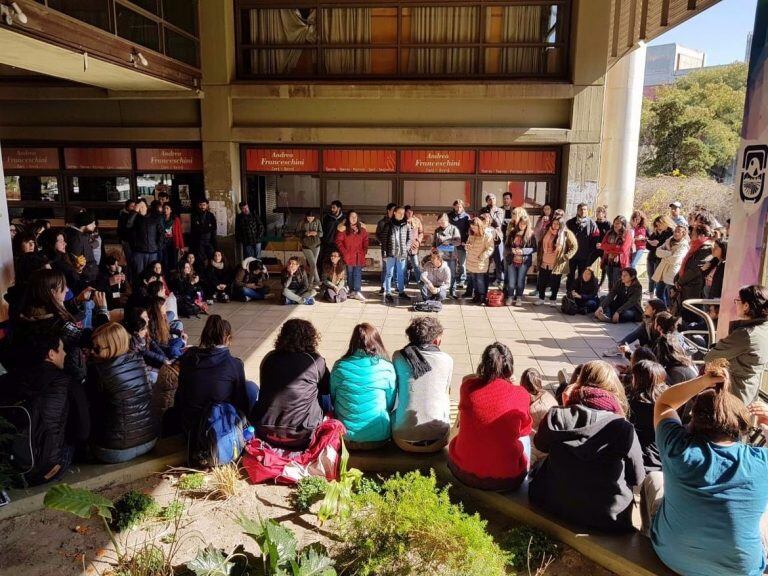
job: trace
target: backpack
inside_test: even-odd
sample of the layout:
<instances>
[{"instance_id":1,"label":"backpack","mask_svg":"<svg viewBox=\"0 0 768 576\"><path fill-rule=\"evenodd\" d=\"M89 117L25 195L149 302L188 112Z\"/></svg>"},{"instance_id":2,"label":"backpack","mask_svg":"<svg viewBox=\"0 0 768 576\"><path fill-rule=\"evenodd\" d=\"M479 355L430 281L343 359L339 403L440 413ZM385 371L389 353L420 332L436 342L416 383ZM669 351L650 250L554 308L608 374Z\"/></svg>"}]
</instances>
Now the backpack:
<instances>
[{"instance_id":1,"label":"backpack","mask_svg":"<svg viewBox=\"0 0 768 576\"><path fill-rule=\"evenodd\" d=\"M204 312L200 306L191 298L185 295L177 295L177 308L179 317L186 318L197 317Z\"/></svg>"},{"instance_id":2,"label":"backpack","mask_svg":"<svg viewBox=\"0 0 768 576\"><path fill-rule=\"evenodd\" d=\"M217 403L210 406L199 421L197 430L190 431L188 439L188 463L191 467L200 468L214 467L227 464L238 459L242 452L245 442L243 435L243 431L247 426L246 418L232 405L228 403Z\"/></svg>"},{"instance_id":3,"label":"backpack","mask_svg":"<svg viewBox=\"0 0 768 576\"><path fill-rule=\"evenodd\" d=\"M441 301L435 300L428 300L415 303L413 306L414 311L419 312L434 312L436 313L441 311L443 306Z\"/></svg>"},{"instance_id":4,"label":"backpack","mask_svg":"<svg viewBox=\"0 0 768 576\"><path fill-rule=\"evenodd\" d=\"M37 405L37 401L24 399L16 403L0 406L0 417L6 420L10 427L6 429L0 430L1 434L8 434L9 438L0 446L1 462L8 465L30 485L37 484L44 480L38 476L48 473L57 463L52 453L55 449L48 433L46 424L40 416L40 410Z\"/></svg>"},{"instance_id":5,"label":"backpack","mask_svg":"<svg viewBox=\"0 0 768 576\"><path fill-rule=\"evenodd\" d=\"M573 298L566 296L562 298L561 308L562 314L571 315L575 315L581 312L580 308Z\"/></svg>"}]
</instances>

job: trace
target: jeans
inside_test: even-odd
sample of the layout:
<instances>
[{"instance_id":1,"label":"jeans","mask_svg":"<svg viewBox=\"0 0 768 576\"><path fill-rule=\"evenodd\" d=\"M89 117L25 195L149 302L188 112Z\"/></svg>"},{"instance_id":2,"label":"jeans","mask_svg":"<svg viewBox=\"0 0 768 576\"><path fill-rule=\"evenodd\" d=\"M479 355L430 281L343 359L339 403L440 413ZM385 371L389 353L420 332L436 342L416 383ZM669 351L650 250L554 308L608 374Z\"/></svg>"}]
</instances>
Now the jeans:
<instances>
[{"instance_id":1,"label":"jeans","mask_svg":"<svg viewBox=\"0 0 768 576\"><path fill-rule=\"evenodd\" d=\"M641 262L644 256L648 253L648 249L642 249L636 251L632 256L631 263L630 261L630 266L636 270L638 269L638 266Z\"/></svg>"},{"instance_id":2,"label":"jeans","mask_svg":"<svg viewBox=\"0 0 768 576\"><path fill-rule=\"evenodd\" d=\"M642 324L626 336L619 341L619 345L630 344L637 340L640 346L648 346L650 342L647 337L647 333L644 326Z\"/></svg>"},{"instance_id":3,"label":"jeans","mask_svg":"<svg viewBox=\"0 0 768 576\"><path fill-rule=\"evenodd\" d=\"M413 274L413 278L414 282L419 283L421 275L421 272L419 264L419 258L418 254L409 254L407 259L407 263L411 270Z\"/></svg>"},{"instance_id":4,"label":"jeans","mask_svg":"<svg viewBox=\"0 0 768 576\"><path fill-rule=\"evenodd\" d=\"M620 264L608 264L606 267L606 273L608 278L609 284L609 290L619 282L621 278L621 268Z\"/></svg>"},{"instance_id":5,"label":"jeans","mask_svg":"<svg viewBox=\"0 0 768 576\"><path fill-rule=\"evenodd\" d=\"M656 259L649 256L647 260L648 287L649 294L654 296L655 292L656 283L652 278L659 263L659 260Z\"/></svg>"},{"instance_id":6,"label":"jeans","mask_svg":"<svg viewBox=\"0 0 768 576\"><path fill-rule=\"evenodd\" d=\"M420 283L420 289L423 301L432 300L436 300L441 301L445 300L447 293L447 288L445 285L438 287L438 293L434 294L429 290L425 284Z\"/></svg>"},{"instance_id":7,"label":"jeans","mask_svg":"<svg viewBox=\"0 0 768 576\"><path fill-rule=\"evenodd\" d=\"M507 266L507 296L517 299L523 298L529 265L525 264L518 266L511 264Z\"/></svg>"},{"instance_id":8,"label":"jeans","mask_svg":"<svg viewBox=\"0 0 768 576\"><path fill-rule=\"evenodd\" d=\"M448 266L451 275L450 288L449 286L450 293L454 293L456 284L458 280L456 272L457 263L456 259L445 259L444 261Z\"/></svg>"},{"instance_id":9,"label":"jeans","mask_svg":"<svg viewBox=\"0 0 768 576\"><path fill-rule=\"evenodd\" d=\"M250 300L264 300L268 292L267 288L254 289L242 286L244 287L235 287L233 290L233 298L243 301Z\"/></svg>"},{"instance_id":10,"label":"jeans","mask_svg":"<svg viewBox=\"0 0 768 576\"><path fill-rule=\"evenodd\" d=\"M387 274L387 262L388 258L382 254L382 258L381 281L381 286L385 292L389 292L385 285ZM391 277L389 283L391 287L392 282L392 278Z\"/></svg>"},{"instance_id":11,"label":"jeans","mask_svg":"<svg viewBox=\"0 0 768 576\"><path fill-rule=\"evenodd\" d=\"M566 281L566 291L569 292L572 290L575 279L580 278L584 270L590 266L591 262L587 259L581 259L573 258L569 263L570 269Z\"/></svg>"},{"instance_id":12,"label":"jeans","mask_svg":"<svg viewBox=\"0 0 768 576\"><path fill-rule=\"evenodd\" d=\"M166 275L177 268L178 264L178 252L171 241L167 241L162 251L162 260L163 269Z\"/></svg>"},{"instance_id":13,"label":"jeans","mask_svg":"<svg viewBox=\"0 0 768 576\"><path fill-rule=\"evenodd\" d=\"M457 246L455 251L457 256L456 271L456 275L457 281L462 283L466 282L467 277L466 264L466 250L465 246Z\"/></svg>"},{"instance_id":14,"label":"jeans","mask_svg":"<svg viewBox=\"0 0 768 576\"><path fill-rule=\"evenodd\" d=\"M347 281L351 292L361 292L362 276L362 266L347 266Z\"/></svg>"},{"instance_id":15,"label":"jeans","mask_svg":"<svg viewBox=\"0 0 768 576\"><path fill-rule=\"evenodd\" d=\"M246 258L251 257L256 258L260 258L261 248L262 250L261 243L255 243L257 244L250 245L242 244L243 252L243 257Z\"/></svg>"},{"instance_id":16,"label":"jeans","mask_svg":"<svg viewBox=\"0 0 768 576\"><path fill-rule=\"evenodd\" d=\"M346 286L337 288L328 285L324 285L322 289L322 295L324 299L330 302L335 303L340 303L346 301L348 297L349 292Z\"/></svg>"},{"instance_id":17,"label":"jeans","mask_svg":"<svg viewBox=\"0 0 768 576\"><path fill-rule=\"evenodd\" d=\"M584 313L594 313L599 306L599 298L596 296L593 297L583 298L579 300L576 300L577 304L583 309Z\"/></svg>"},{"instance_id":18,"label":"jeans","mask_svg":"<svg viewBox=\"0 0 768 576\"><path fill-rule=\"evenodd\" d=\"M625 310L619 314L619 323L636 322L640 320L640 313L636 309L632 308L631 309ZM608 318L612 319L614 312L611 311L610 306L606 306L603 310L604 313Z\"/></svg>"},{"instance_id":19,"label":"jeans","mask_svg":"<svg viewBox=\"0 0 768 576\"><path fill-rule=\"evenodd\" d=\"M309 268L308 278L316 285L321 283L317 267L317 263L320 249L319 245L313 248L301 248Z\"/></svg>"},{"instance_id":20,"label":"jeans","mask_svg":"<svg viewBox=\"0 0 768 576\"><path fill-rule=\"evenodd\" d=\"M109 464L115 464L129 461L142 455L150 451L156 445L157 438L135 447L124 449L111 449L100 447L95 445L91 446L94 457L101 462Z\"/></svg>"},{"instance_id":21,"label":"jeans","mask_svg":"<svg viewBox=\"0 0 768 576\"><path fill-rule=\"evenodd\" d=\"M540 299L544 300L546 296L546 289L550 288L551 295L550 300L556 302L561 283L562 274L553 274L551 269L540 268L537 283L538 294Z\"/></svg>"},{"instance_id":22,"label":"jeans","mask_svg":"<svg viewBox=\"0 0 768 576\"><path fill-rule=\"evenodd\" d=\"M388 257L386 260L386 272L384 284L385 293L390 294L393 275L396 275L397 292L404 292L405 288L405 278L406 258Z\"/></svg>"},{"instance_id":23,"label":"jeans","mask_svg":"<svg viewBox=\"0 0 768 576\"><path fill-rule=\"evenodd\" d=\"M485 299L487 293L487 289L489 276L487 272L483 273L470 273L475 298L479 298L481 301Z\"/></svg>"},{"instance_id":24,"label":"jeans","mask_svg":"<svg viewBox=\"0 0 768 576\"><path fill-rule=\"evenodd\" d=\"M667 285L662 281L656 283L655 288L655 293L656 297L660 299L669 307L669 298L667 289Z\"/></svg>"},{"instance_id":25,"label":"jeans","mask_svg":"<svg viewBox=\"0 0 768 576\"><path fill-rule=\"evenodd\" d=\"M316 294L315 290L311 288L305 291L301 294L296 293L285 287L282 293L285 298L293 303L302 304L309 298L314 298Z\"/></svg>"},{"instance_id":26,"label":"jeans","mask_svg":"<svg viewBox=\"0 0 768 576\"><path fill-rule=\"evenodd\" d=\"M149 252L131 252L131 272L134 278L139 278L150 262L156 259L157 253L155 252L147 253Z\"/></svg>"}]
</instances>

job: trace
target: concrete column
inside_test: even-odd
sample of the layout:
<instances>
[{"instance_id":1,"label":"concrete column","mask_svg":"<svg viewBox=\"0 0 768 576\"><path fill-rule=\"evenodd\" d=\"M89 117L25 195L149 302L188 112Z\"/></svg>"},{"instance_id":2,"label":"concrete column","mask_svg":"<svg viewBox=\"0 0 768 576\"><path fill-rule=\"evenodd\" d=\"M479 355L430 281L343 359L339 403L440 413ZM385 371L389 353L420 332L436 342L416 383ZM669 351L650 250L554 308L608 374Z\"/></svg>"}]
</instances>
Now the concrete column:
<instances>
[{"instance_id":1,"label":"concrete column","mask_svg":"<svg viewBox=\"0 0 768 576\"><path fill-rule=\"evenodd\" d=\"M0 162L0 322L8 320L8 307L3 297L14 281L14 275L13 256L10 232L10 218L6 192L2 162Z\"/></svg>"},{"instance_id":2,"label":"concrete column","mask_svg":"<svg viewBox=\"0 0 768 576\"><path fill-rule=\"evenodd\" d=\"M608 206L609 217L620 215L629 218L633 209L637 170L639 139L641 120L646 49L645 44L641 42L639 47L626 55L613 66L606 75L599 187L599 202Z\"/></svg>"}]
</instances>

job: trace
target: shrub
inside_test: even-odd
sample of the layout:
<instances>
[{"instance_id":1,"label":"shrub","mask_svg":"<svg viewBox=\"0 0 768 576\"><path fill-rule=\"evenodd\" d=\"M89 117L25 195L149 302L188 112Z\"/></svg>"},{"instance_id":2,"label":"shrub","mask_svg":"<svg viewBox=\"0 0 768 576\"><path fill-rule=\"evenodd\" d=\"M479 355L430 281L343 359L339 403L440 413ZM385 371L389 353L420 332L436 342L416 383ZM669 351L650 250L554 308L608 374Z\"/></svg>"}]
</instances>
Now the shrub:
<instances>
[{"instance_id":1,"label":"shrub","mask_svg":"<svg viewBox=\"0 0 768 576\"><path fill-rule=\"evenodd\" d=\"M119 563L114 576L166 576L172 573L172 568L168 563L165 555L162 549L152 544L147 544L129 558L122 559Z\"/></svg>"},{"instance_id":2,"label":"shrub","mask_svg":"<svg viewBox=\"0 0 768 576\"><path fill-rule=\"evenodd\" d=\"M485 531L486 523L476 514L467 514L460 505L451 503L447 488L438 489L434 473L426 477L417 471L402 475L398 474L384 481L380 493L368 489L353 496L350 516L338 522L343 542L341 547L339 565L344 567L343 573L365 576L424 576L438 574L442 576L500 576L505 574L508 557Z\"/></svg>"},{"instance_id":3,"label":"shrub","mask_svg":"<svg viewBox=\"0 0 768 576\"><path fill-rule=\"evenodd\" d=\"M561 545L539 530L526 526L518 526L503 533L499 539L499 545L509 554L509 564L517 570L529 569L547 564L561 555L562 549Z\"/></svg>"},{"instance_id":4,"label":"shrub","mask_svg":"<svg viewBox=\"0 0 768 576\"><path fill-rule=\"evenodd\" d=\"M316 476L309 476L299 480L294 491L291 494L289 498L291 506L299 512L308 512L312 505L321 500L325 495L328 486L328 482L325 478Z\"/></svg>"},{"instance_id":5,"label":"shrub","mask_svg":"<svg viewBox=\"0 0 768 576\"><path fill-rule=\"evenodd\" d=\"M175 522L180 519L183 514L185 507L183 502L177 499L174 499L166 506L162 508L159 515L161 519L167 522Z\"/></svg>"},{"instance_id":6,"label":"shrub","mask_svg":"<svg viewBox=\"0 0 768 576\"><path fill-rule=\"evenodd\" d=\"M197 472L190 474L185 474L180 477L178 481L178 489L183 492L195 492L200 491L205 487L206 481L205 473Z\"/></svg>"},{"instance_id":7,"label":"shrub","mask_svg":"<svg viewBox=\"0 0 768 576\"><path fill-rule=\"evenodd\" d=\"M160 513L161 509L153 497L132 489L115 501L113 517L111 523L111 527L118 532L135 527L145 520L156 516Z\"/></svg>"}]
</instances>

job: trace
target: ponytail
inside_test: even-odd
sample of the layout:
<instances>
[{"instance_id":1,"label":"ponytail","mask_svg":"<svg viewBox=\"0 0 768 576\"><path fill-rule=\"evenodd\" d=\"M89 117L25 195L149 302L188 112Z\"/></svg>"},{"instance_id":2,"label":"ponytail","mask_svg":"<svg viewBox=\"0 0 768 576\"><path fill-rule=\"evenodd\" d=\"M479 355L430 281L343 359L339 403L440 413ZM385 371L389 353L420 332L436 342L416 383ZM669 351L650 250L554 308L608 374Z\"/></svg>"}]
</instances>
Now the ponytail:
<instances>
[{"instance_id":1,"label":"ponytail","mask_svg":"<svg viewBox=\"0 0 768 576\"><path fill-rule=\"evenodd\" d=\"M751 285L739 289L739 298L742 303L747 304L749 309L748 316L753 319L760 319L768 317L768 288L760 285Z\"/></svg>"},{"instance_id":2,"label":"ponytail","mask_svg":"<svg viewBox=\"0 0 768 576\"><path fill-rule=\"evenodd\" d=\"M714 388L706 390L697 396L694 401L691 415L690 430L692 434L701 436L711 442L728 441L740 441L749 431L751 418L748 409L740 399L730 393L730 379L728 369L728 360L720 359L705 365L705 373L723 378L724 382Z\"/></svg>"}]
</instances>

